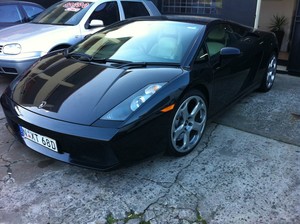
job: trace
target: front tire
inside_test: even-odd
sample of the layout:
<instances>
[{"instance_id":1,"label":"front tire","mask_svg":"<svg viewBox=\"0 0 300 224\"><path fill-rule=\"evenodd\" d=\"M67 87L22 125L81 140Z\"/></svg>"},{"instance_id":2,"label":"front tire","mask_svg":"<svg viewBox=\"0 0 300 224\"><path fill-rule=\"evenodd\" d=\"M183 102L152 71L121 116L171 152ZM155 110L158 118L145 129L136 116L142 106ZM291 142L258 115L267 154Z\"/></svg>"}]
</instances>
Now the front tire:
<instances>
[{"instance_id":1,"label":"front tire","mask_svg":"<svg viewBox=\"0 0 300 224\"><path fill-rule=\"evenodd\" d=\"M275 54L276 53L273 53L270 58L268 62L268 66L265 74L260 87L259 90L263 92L268 92L272 87L274 83L276 74L277 66L277 58Z\"/></svg>"},{"instance_id":2,"label":"front tire","mask_svg":"<svg viewBox=\"0 0 300 224\"><path fill-rule=\"evenodd\" d=\"M206 125L207 119L207 104L206 100L204 96L201 92L194 90L185 95L176 108L173 113L171 125L170 129L169 146L169 154L176 156L183 156L189 153L196 147L200 140L203 134Z\"/></svg>"}]
</instances>

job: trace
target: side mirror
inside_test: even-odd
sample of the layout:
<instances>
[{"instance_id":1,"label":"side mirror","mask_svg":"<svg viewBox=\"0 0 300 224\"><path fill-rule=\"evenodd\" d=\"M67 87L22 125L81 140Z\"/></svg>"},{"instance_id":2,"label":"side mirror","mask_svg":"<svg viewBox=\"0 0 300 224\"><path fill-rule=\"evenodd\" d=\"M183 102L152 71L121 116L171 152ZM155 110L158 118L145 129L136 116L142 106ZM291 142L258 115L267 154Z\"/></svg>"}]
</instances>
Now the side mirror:
<instances>
[{"instance_id":1,"label":"side mirror","mask_svg":"<svg viewBox=\"0 0 300 224\"><path fill-rule=\"evenodd\" d=\"M103 27L104 25L103 21L101 20L100 20L95 19L91 21L89 25L90 29L91 28Z\"/></svg>"},{"instance_id":2,"label":"side mirror","mask_svg":"<svg viewBox=\"0 0 300 224\"><path fill-rule=\"evenodd\" d=\"M220 52L221 57L230 58L236 56L240 56L241 54L241 53L240 49L233 47L225 47L221 49Z\"/></svg>"},{"instance_id":3,"label":"side mirror","mask_svg":"<svg viewBox=\"0 0 300 224\"><path fill-rule=\"evenodd\" d=\"M227 64L232 63L233 59L238 57L242 54L240 50L240 49L232 47L225 47L220 50L220 64L221 66L225 66Z\"/></svg>"}]
</instances>

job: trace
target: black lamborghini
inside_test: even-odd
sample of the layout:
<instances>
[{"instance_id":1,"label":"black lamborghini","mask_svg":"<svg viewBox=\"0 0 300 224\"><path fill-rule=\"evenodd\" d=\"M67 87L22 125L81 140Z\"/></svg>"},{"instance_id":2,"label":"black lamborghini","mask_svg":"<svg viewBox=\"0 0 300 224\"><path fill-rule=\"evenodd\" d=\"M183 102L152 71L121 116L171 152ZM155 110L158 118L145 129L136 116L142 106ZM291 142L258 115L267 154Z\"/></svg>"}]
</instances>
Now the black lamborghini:
<instances>
[{"instance_id":1,"label":"black lamborghini","mask_svg":"<svg viewBox=\"0 0 300 224\"><path fill-rule=\"evenodd\" d=\"M278 48L275 35L231 22L219 19L191 16L163 16L131 19L114 24L86 38L76 45L62 51L53 52L43 57L27 71L12 82L1 97L1 102L8 124L8 129L30 148L47 156L72 164L99 169L107 169L145 157L163 150L175 156L184 156L196 147L202 136L208 119L222 112L227 107L253 90L269 91L273 85L276 72Z\"/></svg>"}]
</instances>

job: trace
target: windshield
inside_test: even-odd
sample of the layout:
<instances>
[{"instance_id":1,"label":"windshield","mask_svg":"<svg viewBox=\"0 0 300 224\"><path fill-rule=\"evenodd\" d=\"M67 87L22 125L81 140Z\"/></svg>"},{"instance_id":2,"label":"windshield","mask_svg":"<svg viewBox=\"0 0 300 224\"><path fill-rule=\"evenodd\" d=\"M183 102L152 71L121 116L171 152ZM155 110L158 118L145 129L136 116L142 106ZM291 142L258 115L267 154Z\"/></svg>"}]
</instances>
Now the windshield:
<instances>
[{"instance_id":1,"label":"windshield","mask_svg":"<svg viewBox=\"0 0 300 224\"><path fill-rule=\"evenodd\" d=\"M114 60L132 62L151 62L174 63L180 63L185 54L189 49L200 32L204 27L203 25L171 21L136 21L118 27L94 34L82 42L74 46L69 49L69 54L77 54L84 55L95 60Z\"/></svg>"},{"instance_id":2,"label":"windshield","mask_svg":"<svg viewBox=\"0 0 300 224\"><path fill-rule=\"evenodd\" d=\"M34 23L44 24L63 25L77 25L90 7L94 3L88 2L67 1L63 1L56 4L52 6L47 9L32 21Z\"/></svg>"}]
</instances>

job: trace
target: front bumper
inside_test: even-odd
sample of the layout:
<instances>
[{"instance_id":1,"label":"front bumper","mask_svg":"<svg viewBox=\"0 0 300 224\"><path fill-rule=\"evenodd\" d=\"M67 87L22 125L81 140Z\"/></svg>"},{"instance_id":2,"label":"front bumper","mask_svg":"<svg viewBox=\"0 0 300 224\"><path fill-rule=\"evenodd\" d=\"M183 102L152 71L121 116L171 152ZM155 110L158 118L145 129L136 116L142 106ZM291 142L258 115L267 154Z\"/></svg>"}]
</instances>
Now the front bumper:
<instances>
[{"instance_id":1,"label":"front bumper","mask_svg":"<svg viewBox=\"0 0 300 224\"><path fill-rule=\"evenodd\" d=\"M9 99L4 93L1 98L1 103L8 123L9 129L20 141L30 148L42 154L55 159L75 165L103 170L110 169L119 165L134 161L158 152L163 148L165 138L163 138L162 132L165 134L167 126L162 124L167 120L162 115L155 121L148 122L144 125L137 127L133 124L131 128L122 129L114 128L104 128L88 126L65 122L49 118L36 114L21 107ZM21 137L19 125L39 134L56 140L59 152L55 152L36 143Z\"/></svg>"},{"instance_id":2,"label":"front bumper","mask_svg":"<svg viewBox=\"0 0 300 224\"><path fill-rule=\"evenodd\" d=\"M0 75L20 75L24 72L35 62L40 58L30 58L32 59L22 60L23 61L17 60L4 60L0 59Z\"/></svg>"}]
</instances>

